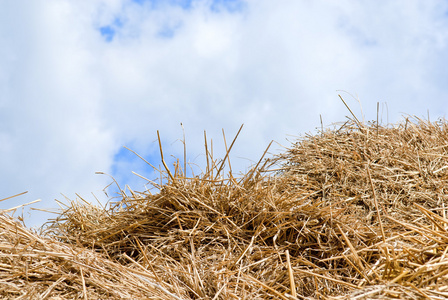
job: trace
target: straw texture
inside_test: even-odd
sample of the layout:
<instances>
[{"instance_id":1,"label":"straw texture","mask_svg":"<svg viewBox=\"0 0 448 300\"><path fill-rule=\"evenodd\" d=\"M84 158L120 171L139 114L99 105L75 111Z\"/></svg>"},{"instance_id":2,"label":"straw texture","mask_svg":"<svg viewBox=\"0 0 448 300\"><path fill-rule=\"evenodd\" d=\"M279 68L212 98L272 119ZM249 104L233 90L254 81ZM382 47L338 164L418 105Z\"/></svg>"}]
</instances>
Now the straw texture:
<instances>
[{"instance_id":1,"label":"straw texture","mask_svg":"<svg viewBox=\"0 0 448 300\"><path fill-rule=\"evenodd\" d=\"M443 120L431 122L415 118L408 118L394 126L381 126L375 123L362 124L357 120L349 120L343 124L315 135L306 135L288 147L282 154L262 160L247 173L237 178L230 171L224 172L234 140L222 161L214 160L206 143L207 164L203 174L190 178L186 178L180 163L160 171L162 184L152 183L158 192L122 192L121 199L105 208L95 206L80 199L69 202L67 208L39 234L32 232L7 215L0 215L0 295L5 298L42 299L286 299L443 299L448 297L448 220L447 216L448 146L448 124Z\"/></svg>"}]
</instances>

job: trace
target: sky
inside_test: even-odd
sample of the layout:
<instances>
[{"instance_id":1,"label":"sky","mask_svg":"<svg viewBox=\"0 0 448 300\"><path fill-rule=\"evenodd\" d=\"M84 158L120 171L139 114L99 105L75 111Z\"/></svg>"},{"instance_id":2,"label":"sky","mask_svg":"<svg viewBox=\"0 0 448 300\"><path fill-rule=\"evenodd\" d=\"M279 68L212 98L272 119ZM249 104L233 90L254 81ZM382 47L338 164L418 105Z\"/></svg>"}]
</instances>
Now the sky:
<instances>
[{"instance_id":1,"label":"sky","mask_svg":"<svg viewBox=\"0 0 448 300\"><path fill-rule=\"evenodd\" d=\"M345 121L349 113L339 98L339 93L361 120L376 120L378 102L382 124L399 122L407 114L434 119L446 117L448 107L448 1L416 0L362 1L348 0L330 1L278 0L93 0L85 1L51 0L42 1L4 0L0 5L0 199L28 191L27 194L0 202L0 209L6 209L40 199L32 208L55 210L59 207L55 199L64 202L81 198L87 201L104 204L117 193L113 187L105 188L115 179L123 190L127 185L136 191L143 191L151 186L132 171L155 181L159 174L123 146L130 148L156 167L161 165L157 134L159 130L165 160L170 168L177 157L183 162L183 135L187 150L187 161L197 173L205 168L204 131L213 143L215 159L224 157L223 129L228 145L243 123L243 128L231 153L232 171L244 172L259 159L270 142L275 140L270 153L276 154L306 133L317 133L322 121L325 126ZM28 227L36 227L56 215L28 209L17 209L15 216L22 215Z\"/></svg>"}]
</instances>

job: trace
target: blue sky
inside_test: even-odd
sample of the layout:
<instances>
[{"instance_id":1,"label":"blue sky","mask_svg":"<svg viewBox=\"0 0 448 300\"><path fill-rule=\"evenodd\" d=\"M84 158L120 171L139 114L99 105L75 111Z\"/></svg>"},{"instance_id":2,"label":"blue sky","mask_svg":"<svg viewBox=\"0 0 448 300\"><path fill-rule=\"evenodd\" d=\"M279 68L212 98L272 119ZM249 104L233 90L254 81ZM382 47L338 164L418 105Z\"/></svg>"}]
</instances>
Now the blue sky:
<instances>
[{"instance_id":1,"label":"blue sky","mask_svg":"<svg viewBox=\"0 0 448 300\"><path fill-rule=\"evenodd\" d=\"M348 112L337 96L342 95L357 114L361 116L360 100L365 120L375 120L377 102L381 103L383 121L398 122L404 113L424 117L430 112L431 118L446 117L448 89L448 1L393 0L382 2L345 0L341 1L196 0L138 1L125 0L57 1L1 1L0 8L0 139L0 199L26 191L27 195L0 202L0 210L39 199L43 200L35 208L57 208L55 200L76 199L76 193L89 201L108 201L102 190L111 182L110 176L94 174L102 172L113 175L122 186L128 185L134 190L144 190L146 182L131 173L136 172L150 179L157 179L158 174L122 146L128 146L157 167L161 166L157 134L159 129L166 160L171 166L176 157L183 158L182 123L186 136L188 161L198 169L205 167L204 144L204 129L213 141L215 158L223 157L222 128L229 142L244 122L244 127L232 153L232 166L235 171L244 171L259 158L271 140L277 141L271 151L278 152L297 137L320 127L320 115L325 125L345 120ZM40 224L50 215L34 211L24 211L25 222L32 226Z\"/></svg>"}]
</instances>

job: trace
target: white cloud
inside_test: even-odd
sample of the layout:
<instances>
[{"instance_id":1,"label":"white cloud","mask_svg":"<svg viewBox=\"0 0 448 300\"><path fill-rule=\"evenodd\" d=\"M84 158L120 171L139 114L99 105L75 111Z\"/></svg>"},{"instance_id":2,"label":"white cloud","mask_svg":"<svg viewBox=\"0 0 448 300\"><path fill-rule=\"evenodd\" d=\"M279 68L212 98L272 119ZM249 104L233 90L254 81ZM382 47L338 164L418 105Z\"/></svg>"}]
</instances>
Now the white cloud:
<instances>
[{"instance_id":1,"label":"white cloud","mask_svg":"<svg viewBox=\"0 0 448 300\"><path fill-rule=\"evenodd\" d=\"M74 199L75 192L89 195L90 191L96 192L107 183L106 178L98 178L93 172L109 169L114 146L112 134L104 125L100 116L102 100L97 78L91 75L94 59L80 34L84 31L82 27L74 26L71 8L67 3L32 3L24 10L22 3L16 2L1 10L4 15L15 16L1 25L2 48L11 55L1 57L1 64L6 66L1 72L4 79L0 84L4 98L1 113L1 133L7 143L0 145L0 156L2 160L2 198L27 190L31 191L28 195L1 204L3 209L39 198L45 201L39 207L55 207L54 198L62 199L61 192Z\"/></svg>"},{"instance_id":2,"label":"white cloud","mask_svg":"<svg viewBox=\"0 0 448 300\"><path fill-rule=\"evenodd\" d=\"M20 1L3 2L0 6L0 143L2 198L29 189L29 195L0 204L5 208L38 198L45 200L42 206L55 207L53 200L63 193L73 200L75 191L90 199L89 192L98 193L110 180L105 176L94 175L95 170L114 173L125 183L135 184L134 189L141 190L142 182L127 178L131 171L148 172L146 166L119 152L122 145L127 145L157 164L159 159L156 130L160 129L166 156L172 153L182 158L181 123L186 130L190 159L203 166L203 129L214 140L216 157L223 154L221 128L225 128L228 144L242 123L245 127L235 147L233 168L242 170L259 157L272 138L283 144L288 135L304 133L320 126L320 113L325 124L343 120L348 113L337 97L338 89L359 95L367 119L376 119L376 102L388 101L389 121L396 122L402 113L425 115L428 108L434 117L446 115L447 77L447 3L439 1L390 1L380 4L355 1L248 1L235 9L210 9L214 1L196 0L187 8L165 2L139 4L131 1L110 1L38 1L25 5ZM359 111L357 102L344 92L343 95L355 111ZM110 36L101 36L101 28L108 28Z\"/></svg>"}]
</instances>

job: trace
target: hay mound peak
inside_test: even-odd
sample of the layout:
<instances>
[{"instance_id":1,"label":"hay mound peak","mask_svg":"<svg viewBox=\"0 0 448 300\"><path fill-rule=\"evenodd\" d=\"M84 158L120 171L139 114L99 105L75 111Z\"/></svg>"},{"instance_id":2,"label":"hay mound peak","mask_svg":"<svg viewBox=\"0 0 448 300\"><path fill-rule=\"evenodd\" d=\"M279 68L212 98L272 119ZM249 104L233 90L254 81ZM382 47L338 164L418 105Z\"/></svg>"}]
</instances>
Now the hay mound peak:
<instances>
[{"instance_id":1,"label":"hay mound peak","mask_svg":"<svg viewBox=\"0 0 448 300\"><path fill-rule=\"evenodd\" d=\"M173 172L164 164L161 184L153 183L158 192L122 191L120 200L105 207L95 206L82 200L71 201L63 212L47 226L42 234L33 233L8 216L1 215L1 256L0 295L11 298L84 299L117 298L168 299L309 299L332 298L374 299L419 298L442 299L448 297L448 233L447 200L448 160L448 123L443 119L431 122L416 118L407 118L396 126L382 126L374 122L363 124L351 119L335 128L300 138L282 153L259 161L251 170L239 177L234 177L231 171L223 178L224 167L233 142L222 161L213 160L206 146L207 165L204 174L187 178L180 163L175 163Z\"/></svg>"}]
</instances>

